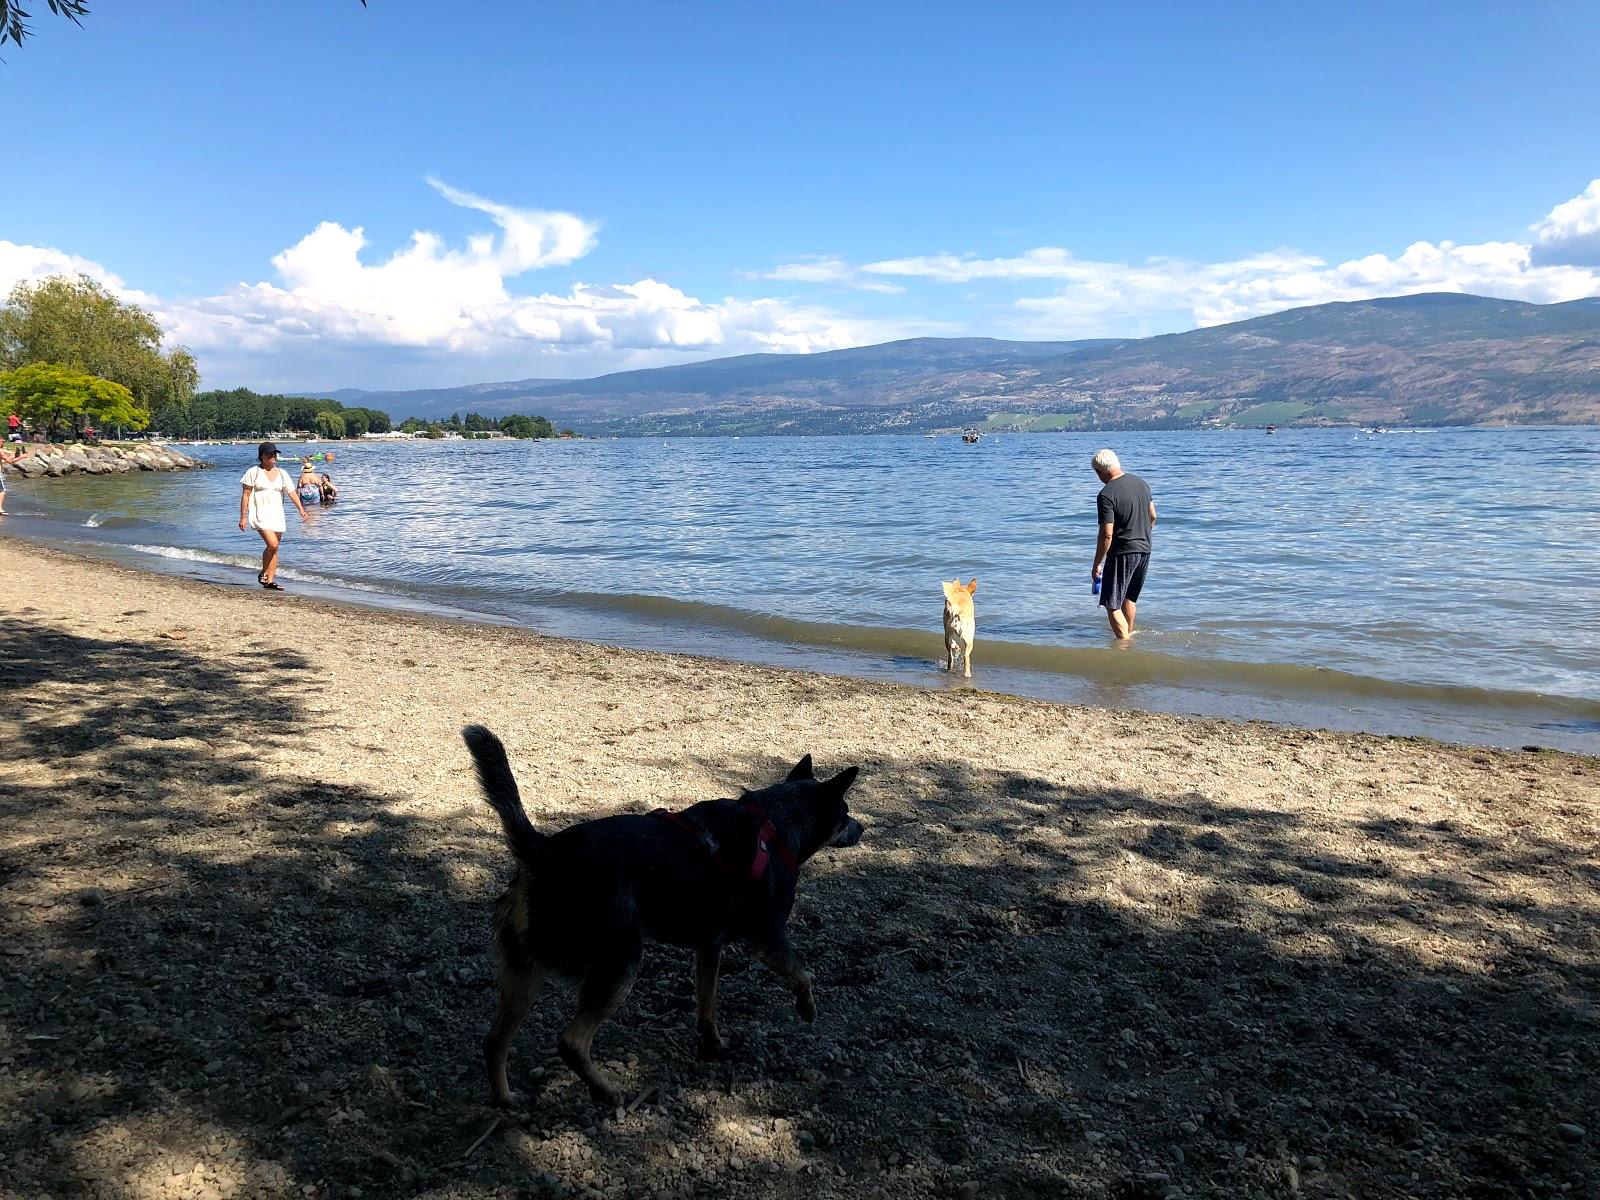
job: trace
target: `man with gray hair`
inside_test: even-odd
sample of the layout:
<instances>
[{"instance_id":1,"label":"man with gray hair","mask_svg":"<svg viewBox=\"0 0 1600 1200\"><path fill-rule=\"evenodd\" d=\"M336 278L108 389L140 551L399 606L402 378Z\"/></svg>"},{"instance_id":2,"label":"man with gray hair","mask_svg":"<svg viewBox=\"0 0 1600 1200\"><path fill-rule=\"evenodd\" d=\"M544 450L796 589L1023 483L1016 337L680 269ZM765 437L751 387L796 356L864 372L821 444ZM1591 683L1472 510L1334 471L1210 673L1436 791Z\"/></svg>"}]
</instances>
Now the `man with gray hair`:
<instances>
[{"instance_id":1,"label":"man with gray hair","mask_svg":"<svg viewBox=\"0 0 1600 1200\"><path fill-rule=\"evenodd\" d=\"M1141 478L1122 470L1118 457L1111 449L1102 449L1093 456L1092 466L1104 485L1098 496L1098 538L1091 572L1114 635L1120 640L1132 637L1137 602L1150 561L1152 532L1158 515L1149 488Z\"/></svg>"}]
</instances>

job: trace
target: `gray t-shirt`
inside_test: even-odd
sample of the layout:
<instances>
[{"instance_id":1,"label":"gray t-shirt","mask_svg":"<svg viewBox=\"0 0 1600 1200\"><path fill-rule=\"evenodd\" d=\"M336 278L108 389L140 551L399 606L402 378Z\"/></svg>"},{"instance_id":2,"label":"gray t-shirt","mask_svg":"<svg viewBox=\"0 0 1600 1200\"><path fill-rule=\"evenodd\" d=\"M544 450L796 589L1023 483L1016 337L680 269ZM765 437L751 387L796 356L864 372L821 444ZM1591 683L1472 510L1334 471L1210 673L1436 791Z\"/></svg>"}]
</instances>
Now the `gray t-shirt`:
<instances>
[{"instance_id":1,"label":"gray t-shirt","mask_svg":"<svg viewBox=\"0 0 1600 1200\"><path fill-rule=\"evenodd\" d=\"M1151 491L1141 478L1125 473L1103 486L1097 501L1099 525L1113 524L1113 535L1108 557L1132 553L1149 553L1151 549L1152 522L1150 517Z\"/></svg>"}]
</instances>

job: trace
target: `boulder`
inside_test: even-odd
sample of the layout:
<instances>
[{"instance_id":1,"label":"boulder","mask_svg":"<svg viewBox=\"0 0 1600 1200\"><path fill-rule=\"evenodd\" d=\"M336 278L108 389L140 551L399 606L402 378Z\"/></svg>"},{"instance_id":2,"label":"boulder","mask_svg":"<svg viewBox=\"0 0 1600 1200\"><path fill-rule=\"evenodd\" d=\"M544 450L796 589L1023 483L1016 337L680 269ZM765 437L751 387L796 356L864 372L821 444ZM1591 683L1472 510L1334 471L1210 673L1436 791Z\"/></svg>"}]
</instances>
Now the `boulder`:
<instances>
[{"instance_id":1,"label":"boulder","mask_svg":"<svg viewBox=\"0 0 1600 1200\"><path fill-rule=\"evenodd\" d=\"M34 446L32 454L7 468L11 475L30 478L55 477L71 474L103 474L126 473L138 470L167 471L203 468L209 465L182 453L163 446L115 447L74 445L67 446L47 445Z\"/></svg>"}]
</instances>

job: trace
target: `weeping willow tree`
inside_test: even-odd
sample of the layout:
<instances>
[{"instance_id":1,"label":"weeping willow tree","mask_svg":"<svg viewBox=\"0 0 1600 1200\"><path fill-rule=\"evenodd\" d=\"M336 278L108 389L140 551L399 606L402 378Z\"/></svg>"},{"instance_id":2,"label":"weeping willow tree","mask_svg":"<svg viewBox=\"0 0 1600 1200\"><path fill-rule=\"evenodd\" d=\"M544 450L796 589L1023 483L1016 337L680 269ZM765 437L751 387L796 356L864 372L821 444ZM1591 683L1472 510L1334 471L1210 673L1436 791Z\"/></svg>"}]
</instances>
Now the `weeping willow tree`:
<instances>
[{"instance_id":1,"label":"weeping willow tree","mask_svg":"<svg viewBox=\"0 0 1600 1200\"><path fill-rule=\"evenodd\" d=\"M33 31L28 22L32 15L13 0L0 0L0 47L10 41L20 46ZM75 24L81 24L81 18L89 13L86 0L46 0L51 13L67 18Z\"/></svg>"},{"instance_id":2,"label":"weeping willow tree","mask_svg":"<svg viewBox=\"0 0 1600 1200\"><path fill-rule=\"evenodd\" d=\"M0 47L9 42L20 46L33 32L33 27L29 23L33 15L15 0L0 0ZM65 17L74 24L81 25L81 18L89 14L88 0L46 0L50 12L60 17ZM358 0L365 9L368 0Z\"/></svg>"}]
</instances>

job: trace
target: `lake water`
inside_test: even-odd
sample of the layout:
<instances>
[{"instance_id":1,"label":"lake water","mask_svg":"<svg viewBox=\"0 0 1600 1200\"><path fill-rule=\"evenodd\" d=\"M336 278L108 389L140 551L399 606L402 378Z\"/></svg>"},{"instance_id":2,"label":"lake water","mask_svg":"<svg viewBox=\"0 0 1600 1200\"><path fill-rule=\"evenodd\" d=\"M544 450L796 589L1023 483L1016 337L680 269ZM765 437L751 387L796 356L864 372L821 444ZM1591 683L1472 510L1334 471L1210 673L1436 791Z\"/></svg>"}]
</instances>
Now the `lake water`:
<instances>
[{"instance_id":1,"label":"lake water","mask_svg":"<svg viewBox=\"0 0 1600 1200\"><path fill-rule=\"evenodd\" d=\"M974 687L1104 705L1251 717L1485 742L1600 750L1600 428L1367 432L1312 430L999 436L968 447L957 438L887 437L325 444L343 499L302 528L291 513L282 578L294 590L475 616L593 640L955 687L940 670L941 579L979 577ZM13 482L6 530L251 589L260 541L237 530L238 477L253 460L253 447L209 446L217 471ZM1134 644L1113 646L1090 588L1097 483L1087 460L1105 442L1151 485L1161 516Z\"/></svg>"}]
</instances>

